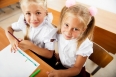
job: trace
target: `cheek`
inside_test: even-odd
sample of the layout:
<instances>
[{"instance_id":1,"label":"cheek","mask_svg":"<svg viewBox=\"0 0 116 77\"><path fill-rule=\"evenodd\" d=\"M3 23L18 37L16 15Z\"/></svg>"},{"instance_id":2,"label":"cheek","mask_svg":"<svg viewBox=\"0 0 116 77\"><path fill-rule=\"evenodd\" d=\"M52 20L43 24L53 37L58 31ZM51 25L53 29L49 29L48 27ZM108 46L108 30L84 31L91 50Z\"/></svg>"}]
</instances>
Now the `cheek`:
<instances>
[{"instance_id":1,"label":"cheek","mask_svg":"<svg viewBox=\"0 0 116 77\"><path fill-rule=\"evenodd\" d=\"M61 29L61 33L65 31L65 29L62 25Z\"/></svg>"},{"instance_id":2,"label":"cheek","mask_svg":"<svg viewBox=\"0 0 116 77\"><path fill-rule=\"evenodd\" d=\"M37 16L37 19L40 23L43 22L46 16L47 15L42 14L42 15Z\"/></svg>"},{"instance_id":3,"label":"cheek","mask_svg":"<svg viewBox=\"0 0 116 77\"><path fill-rule=\"evenodd\" d=\"M43 16L37 18L40 20L38 21L43 22L45 17Z\"/></svg>"},{"instance_id":4,"label":"cheek","mask_svg":"<svg viewBox=\"0 0 116 77\"><path fill-rule=\"evenodd\" d=\"M79 38L80 36L80 32L74 32L72 36L75 38Z\"/></svg>"}]
</instances>

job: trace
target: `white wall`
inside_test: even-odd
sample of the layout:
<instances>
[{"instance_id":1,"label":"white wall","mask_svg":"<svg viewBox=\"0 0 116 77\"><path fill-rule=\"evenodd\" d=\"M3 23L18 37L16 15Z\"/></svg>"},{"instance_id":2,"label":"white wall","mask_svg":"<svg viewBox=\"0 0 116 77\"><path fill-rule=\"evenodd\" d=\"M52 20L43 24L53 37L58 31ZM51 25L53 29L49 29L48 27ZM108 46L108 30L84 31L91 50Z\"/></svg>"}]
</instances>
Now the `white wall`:
<instances>
[{"instance_id":1,"label":"white wall","mask_svg":"<svg viewBox=\"0 0 116 77\"><path fill-rule=\"evenodd\" d=\"M104 10L112 12L116 14L116 0L75 0L78 2L83 3L88 5L98 7L96 8L104 9Z\"/></svg>"}]
</instances>

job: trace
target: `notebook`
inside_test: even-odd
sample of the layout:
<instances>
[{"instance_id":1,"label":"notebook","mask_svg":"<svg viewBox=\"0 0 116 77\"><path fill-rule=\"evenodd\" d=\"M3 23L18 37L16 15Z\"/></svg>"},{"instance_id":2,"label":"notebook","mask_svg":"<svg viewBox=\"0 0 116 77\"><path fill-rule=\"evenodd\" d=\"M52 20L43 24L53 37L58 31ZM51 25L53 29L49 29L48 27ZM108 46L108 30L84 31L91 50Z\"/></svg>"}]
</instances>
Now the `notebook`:
<instances>
[{"instance_id":1,"label":"notebook","mask_svg":"<svg viewBox=\"0 0 116 77\"><path fill-rule=\"evenodd\" d=\"M0 51L0 77L29 77L33 72L40 64L37 62L23 51L19 48L18 49L15 54L13 51L11 54L10 48L11 50L11 45L8 45L7 47Z\"/></svg>"}]
</instances>

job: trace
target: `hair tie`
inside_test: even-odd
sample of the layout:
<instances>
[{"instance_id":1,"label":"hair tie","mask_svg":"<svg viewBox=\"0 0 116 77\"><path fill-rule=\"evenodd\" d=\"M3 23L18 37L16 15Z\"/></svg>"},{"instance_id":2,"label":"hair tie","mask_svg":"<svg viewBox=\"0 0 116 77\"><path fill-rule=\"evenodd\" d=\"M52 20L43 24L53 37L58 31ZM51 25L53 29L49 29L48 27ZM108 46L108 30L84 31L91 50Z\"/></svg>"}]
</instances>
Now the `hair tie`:
<instances>
[{"instance_id":1,"label":"hair tie","mask_svg":"<svg viewBox=\"0 0 116 77\"><path fill-rule=\"evenodd\" d=\"M91 16L95 16L97 13L97 8L93 7L91 7L90 6L89 11L91 15Z\"/></svg>"},{"instance_id":2,"label":"hair tie","mask_svg":"<svg viewBox=\"0 0 116 77\"><path fill-rule=\"evenodd\" d=\"M76 1L74 0L67 0L65 6L66 4L66 7L70 8L68 7L72 6L76 4Z\"/></svg>"}]
</instances>

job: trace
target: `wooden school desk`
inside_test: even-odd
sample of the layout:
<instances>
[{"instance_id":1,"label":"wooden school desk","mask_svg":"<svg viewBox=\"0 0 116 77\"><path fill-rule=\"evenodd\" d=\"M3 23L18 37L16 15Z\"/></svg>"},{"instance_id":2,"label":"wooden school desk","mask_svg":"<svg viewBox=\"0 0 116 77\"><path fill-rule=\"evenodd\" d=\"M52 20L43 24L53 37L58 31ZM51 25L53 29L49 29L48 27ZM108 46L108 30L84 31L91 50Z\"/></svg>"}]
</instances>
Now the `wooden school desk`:
<instances>
[{"instance_id":1,"label":"wooden school desk","mask_svg":"<svg viewBox=\"0 0 116 77\"><path fill-rule=\"evenodd\" d=\"M116 53L116 14L109 12L104 10L98 9L98 12L96 16L95 17L96 21L95 22L95 27L94 31L93 40L94 42L100 45L108 51L114 54ZM57 26L58 26L60 14L61 13L57 11L49 8L48 11L51 12L52 12L52 13L54 17L53 16L54 20L53 18L53 24Z\"/></svg>"},{"instance_id":2,"label":"wooden school desk","mask_svg":"<svg viewBox=\"0 0 116 77\"><path fill-rule=\"evenodd\" d=\"M3 8L16 3L20 1L18 0L0 0L0 8Z\"/></svg>"},{"instance_id":3,"label":"wooden school desk","mask_svg":"<svg viewBox=\"0 0 116 77\"><path fill-rule=\"evenodd\" d=\"M41 71L35 76L38 77L47 77L47 76L46 72L49 71L53 70L53 68L46 63L34 54L33 53L29 51L25 51L28 55L38 62L40 65L37 69L41 69ZM0 50L4 49L8 44L9 46L9 42L5 34L4 28L3 30L0 26Z\"/></svg>"}]
</instances>

